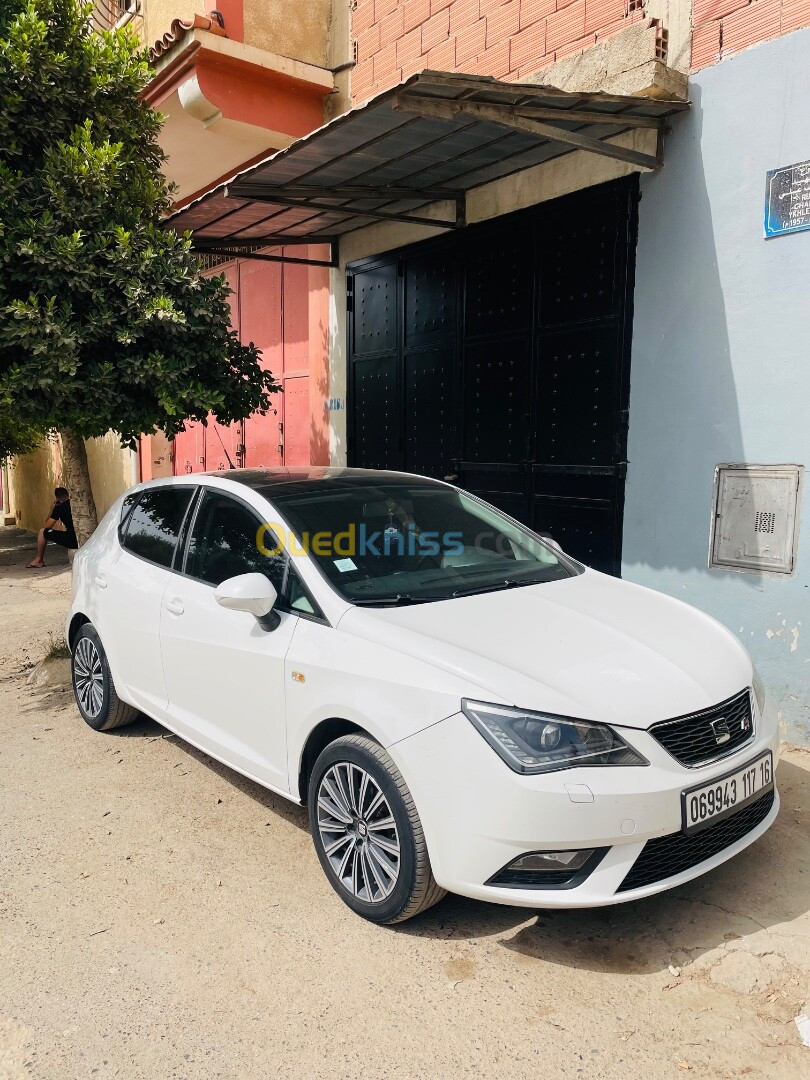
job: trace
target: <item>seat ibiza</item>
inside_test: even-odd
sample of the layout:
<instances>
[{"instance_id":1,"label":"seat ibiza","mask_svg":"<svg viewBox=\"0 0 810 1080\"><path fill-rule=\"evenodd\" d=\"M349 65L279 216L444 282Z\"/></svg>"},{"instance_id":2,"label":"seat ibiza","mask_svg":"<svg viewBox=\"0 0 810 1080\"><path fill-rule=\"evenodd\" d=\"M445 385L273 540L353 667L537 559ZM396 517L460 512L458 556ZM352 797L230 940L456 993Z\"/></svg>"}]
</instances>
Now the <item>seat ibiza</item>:
<instances>
[{"instance_id":1,"label":"seat ibiza","mask_svg":"<svg viewBox=\"0 0 810 1080\"><path fill-rule=\"evenodd\" d=\"M449 891L480 899L528 907L591 907L644 897L690 880L741 852L773 824L779 805L774 779L779 735L747 653L734 636L711 618L669 597L588 569L489 504L449 484L401 473L316 468L222 473L158 480L132 489L113 506L73 563L73 596L67 624L76 701L84 720L98 732L120 727L143 712L216 759L291 800L307 805L316 854L335 892L358 914L377 923L398 923L428 908Z\"/></svg>"}]
</instances>

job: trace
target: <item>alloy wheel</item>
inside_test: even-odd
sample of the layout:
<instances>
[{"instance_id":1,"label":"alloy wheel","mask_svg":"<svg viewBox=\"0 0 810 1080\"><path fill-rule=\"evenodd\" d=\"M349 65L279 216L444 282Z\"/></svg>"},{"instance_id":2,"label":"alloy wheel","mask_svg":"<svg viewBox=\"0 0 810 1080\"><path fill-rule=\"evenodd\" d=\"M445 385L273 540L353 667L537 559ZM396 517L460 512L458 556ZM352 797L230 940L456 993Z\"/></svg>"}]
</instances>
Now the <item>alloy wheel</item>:
<instances>
[{"instance_id":1,"label":"alloy wheel","mask_svg":"<svg viewBox=\"0 0 810 1080\"><path fill-rule=\"evenodd\" d=\"M337 878L345 889L356 898L367 903L380 903L390 895L397 883L400 872L400 839L392 810L381 788L370 773L352 762L338 762L330 767L320 781L317 798L317 824L324 851Z\"/></svg>"},{"instance_id":2,"label":"alloy wheel","mask_svg":"<svg viewBox=\"0 0 810 1080\"><path fill-rule=\"evenodd\" d=\"M81 637L75 648L73 667L76 695L85 713L95 720L102 708L104 695L104 681L101 657L93 641L87 637Z\"/></svg>"}]
</instances>

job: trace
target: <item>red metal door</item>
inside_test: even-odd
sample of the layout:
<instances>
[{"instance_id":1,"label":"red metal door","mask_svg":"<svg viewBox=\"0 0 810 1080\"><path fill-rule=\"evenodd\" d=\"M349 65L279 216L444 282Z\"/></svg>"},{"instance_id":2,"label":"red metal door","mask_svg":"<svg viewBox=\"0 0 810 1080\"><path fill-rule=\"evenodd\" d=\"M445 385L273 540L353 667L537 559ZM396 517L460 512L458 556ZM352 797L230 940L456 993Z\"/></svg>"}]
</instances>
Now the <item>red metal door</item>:
<instances>
[{"instance_id":1,"label":"red metal door","mask_svg":"<svg viewBox=\"0 0 810 1080\"><path fill-rule=\"evenodd\" d=\"M224 471L229 469L242 467L243 463L244 431L243 423L239 422L225 426L217 424L211 416L205 435L205 463L206 471Z\"/></svg>"},{"instance_id":2,"label":"red metal door","mask_svg":"<svg viewBox=\"0 0 810 1080\"><path fill-rule=\"evenodd\" d=\"M309 267L305 266L276 264L245 260L229 265L223 272L230 289L231 325L243 341L253 341L260 351L262 365L271 371L284 392L272 395L270 411L265 416L254 414L241 423L225 426L217 424L211 415L207 427L193 422L173 441L174 474L242 467L257 468L309 464L313 435L309 403L310 329ZM292 254L300 256L300 249L292 249Z\"/></svg>"},{"instance_id":3,"label":"red metal door","mask_svg":"<svg viewBox=\"0 0 810 1080\"><path fill-rule=\"evenodd\" d=\"M282 311L282 265L246 260L240 264L240 305L242 340L253 341L261 351L263 368L270 370L278 382L282 380L283 370ZM245 465L250 468L277 467L283 463L284 394L274 394L270 411L265 415L254 414L245 420Z\"/></svg>"},{"instance_id":4,"label":"red metal door","mask_svg":"<svg viewBox=\"0 0 810 1080\"><path fill-rule=\"evenodd\" d=\"M174 474L174 450L173 441L167 438L163 431L158 430L149 435L142 435L139 440L138 452L139 468L139 479L144 480L168 477Z\"/></svg>"},{"instance_id":5,"label":"red metal door","mask_svg":"<svg viewBox=\"0 0 810 1080\"><path fill-rule=\"evenodd\" d=\"M309 363L309 269L306 265L286 264L283 268L283 371L287 375L308 373ZM300 248L297 253L292 249L285 249L288 255L300 254Z\"/></svg>"},{"instance_id":6,"label":"red metal door","mask_svg":"<svg viewBox=\"0 0 810 1080\"><path fill-rule=\"evenodd\" d=\"M204 471L206 462L205 453L205 428L201 422L187 423L184 431L174 437L172 450L173 474L178 475Z\"/></svg>"},{"instance_id":7,"label":"red metal door","mask_svg":"<svg viewBox=\"0 0 810 1080\"><path fill-rule=\"evenodd\" d=\"M284 402L283 459L285 465L304 465L310 463L309 366L309 268L303 265L289 264L283 266L282 312L283 338L283 376Z\"/></svg>"},{"instance_id":8,"label":"red metal door","mask_svg":"<svg viewBox=\"0 0 810 1080\"><path fill-rule=\"evenodd\" d=\"M309 377L305 375L284 379L284 465L308 465L310 461L310 420L309 397Z\"/></svg>"},{"instance_id":9,"label":"red metal door","mask_svg":"<svg viewBox=\"0 0 810 1080\"><path fill-rule=\"evenodd\" d=\"M241 467L244 463L244 426L242 420L230 425L220 425L214 419L210 414L205 435L205 471L224 470ZM239 265L233 262L222 272L230 289L229 304L231 313L230 324L232 329L241 335L240 301L239 292Z\"/></svg>"}]
</instances>

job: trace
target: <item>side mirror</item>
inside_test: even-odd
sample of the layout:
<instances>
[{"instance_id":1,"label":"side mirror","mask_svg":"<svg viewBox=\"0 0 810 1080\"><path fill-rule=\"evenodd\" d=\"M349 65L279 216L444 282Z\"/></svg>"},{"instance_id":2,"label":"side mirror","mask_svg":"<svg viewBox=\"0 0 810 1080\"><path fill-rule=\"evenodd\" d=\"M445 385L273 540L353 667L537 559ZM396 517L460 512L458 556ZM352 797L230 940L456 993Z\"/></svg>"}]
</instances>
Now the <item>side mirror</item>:
<instances>
[{"instance_id":1,"label":"side mirror","mask_svg":"<svg viewBox=\"0 0 810 1080\"><path fill-rule=\"evenodd\" d=\"M265 630L272 630L278 625L279 617L273 609L277 599L277 591L267 577L259 573L249 573L226 579L215 589L215 599L220 606L232 610L243 611L253 614Z\"/></svg>"}]
</instances>

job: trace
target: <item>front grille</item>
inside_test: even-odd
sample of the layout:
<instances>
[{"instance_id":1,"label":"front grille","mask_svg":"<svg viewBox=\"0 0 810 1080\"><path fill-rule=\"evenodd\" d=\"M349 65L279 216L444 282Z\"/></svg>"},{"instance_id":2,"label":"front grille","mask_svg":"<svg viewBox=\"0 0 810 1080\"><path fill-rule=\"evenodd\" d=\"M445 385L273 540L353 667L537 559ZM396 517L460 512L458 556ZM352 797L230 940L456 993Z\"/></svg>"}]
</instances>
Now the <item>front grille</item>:
<instances>
[{"instance_id":1,"label":"front grille","mask_svg":"<svg viewBox=\"0 0 810 1080\"><path fill-rule=\"evenodd\" d=\"M753 738L753 723L750 691L746 689L729 699L704 711L653 725L649 732L674 758L687 767L693 767L713 761L731 754ZM730 737L725 741L720 741L727 733Z\"/></svg>"},{"instance_id":2,"label":"front grille","mask_svg":"<svg viewBox=\"0 0 810 1080\"><path fill-rule=\"evenodd\" d=\"M680 832L647 841L638 858L618 888L617 892L633 890L677 875L713 857L742 838L765 819L773 806L775 794L772 789L738 812L697 833L687 834Z\"/></svg>"}]
</instances>

